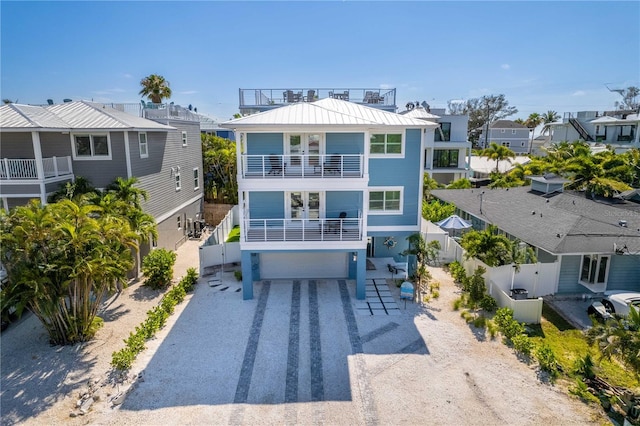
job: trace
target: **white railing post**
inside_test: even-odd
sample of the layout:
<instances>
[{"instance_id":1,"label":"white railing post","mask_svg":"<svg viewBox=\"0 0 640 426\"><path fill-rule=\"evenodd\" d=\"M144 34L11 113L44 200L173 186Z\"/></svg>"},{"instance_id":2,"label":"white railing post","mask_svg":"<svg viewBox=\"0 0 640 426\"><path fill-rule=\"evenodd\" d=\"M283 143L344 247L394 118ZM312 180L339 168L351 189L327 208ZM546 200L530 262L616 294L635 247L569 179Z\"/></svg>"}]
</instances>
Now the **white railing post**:
<instances>
[{"instance_id":1,"label":"white railing post","mask_svg":"<svg viewBox=\"0 0 640 426\"><path fill-rule=\"evenodd\" d=\"M11 175L10 173L8 160L9 159L5 158L2 160L4 161L4 165L6 177L7 180L9 180L11 179Z\"/></svg>"},{"instance_id":2,"label":"white railing post","mask_svg":"<svg viewBox=\"0 0 640 426\"><path fill-rule=\"evenodd\" d=\"M69 174L73 174L72 163L72 161L71 156L67 156L68 170Z\"/></svg>"},{"instance_id":3,"label":"white railing post","mask_svg":"<svg viewBox=\"0 0 640 426\"><path fill-rule=\"evenodd\" d=\"M52 159L53 160L54 176L59 176L57 163L57 159L56 156L53 156Z\"/></svg>"}]
</instances>

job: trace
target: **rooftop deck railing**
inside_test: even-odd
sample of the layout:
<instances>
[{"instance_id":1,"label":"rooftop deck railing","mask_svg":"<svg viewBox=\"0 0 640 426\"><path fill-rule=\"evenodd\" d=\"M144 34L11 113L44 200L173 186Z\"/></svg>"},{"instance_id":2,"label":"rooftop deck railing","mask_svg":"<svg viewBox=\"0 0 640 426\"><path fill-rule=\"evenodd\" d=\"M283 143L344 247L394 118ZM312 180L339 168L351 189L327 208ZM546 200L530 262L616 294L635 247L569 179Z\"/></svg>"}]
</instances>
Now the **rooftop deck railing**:
<instances>
[{"instance_id":1,"label":"rooftop deck railing","mask_svg":"<svg viewBox=\"0 0 640 426\"><path fill-rule=\"evenodd\" d=\"M35 159L12 159L4 158L0 163L0 180L38 180L37 164ZM43 158L43 165L44 175L41 179L46 179L73 174L72 165L70 156L59 157Z\"/></svg>"},{"instance_id":2,"label":"rooftop deck railing","mask_svg":"<svg viewBox=\"0 0 640 426\"><path fill-rule=\"evenodd\" d=\"M302 102L312 102L319 99L330 98L340 99L371 106L395 110L396 104L396 93L395 89L351 89L337 88L339 89L327 88L322 89L316 88L291 88L287 89L239 89L239 103L240 109L262 108L264 109Z\"/></svg>"},{"instance_id":3,"label":"rooftop deck railing","mask_svg":"<svg viewBox=\"0 0 640 426\"><path fill-rule=\"evenodd\" d=\"M245 219L243 225L245 242L317 242L358 241L362 240L362 218L319 218L317 219Z\"/></svg>"},{"instance_id":4,"label":"rooftop deck railing","mask_svg":"<svg viewBox=\"0 0 640 426\"><path fill-rule=\"evenodd\" d=\"M321 154L289 155L253 155L243 154L242 159L242 178L268 179L275 178L363 178L363 154Z\"/></svg>"},{"instance_id":5,"label":"rooftop deck railing","mask_svg":"<svg viewBox=\"0 0 640 426\"><path fill-rule=\"evenodd\" d=\"M190 121L199 121L199 116L193 111L181 106L173 104L144 102L143 100L141 103L105 103L104 105L129 114L149 119L176 119Z\"/></svg>"}]
</instances>

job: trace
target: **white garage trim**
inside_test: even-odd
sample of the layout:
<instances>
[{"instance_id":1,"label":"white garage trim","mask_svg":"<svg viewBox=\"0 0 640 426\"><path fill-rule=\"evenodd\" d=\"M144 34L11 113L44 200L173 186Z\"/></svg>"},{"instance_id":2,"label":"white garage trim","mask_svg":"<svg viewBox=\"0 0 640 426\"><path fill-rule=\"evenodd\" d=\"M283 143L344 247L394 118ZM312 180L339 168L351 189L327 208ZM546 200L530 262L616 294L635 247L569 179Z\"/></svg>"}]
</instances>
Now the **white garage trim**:
<instances>
[{"instance_id":1,"label":"white garage trim","mask_svg":"<svg viewBox=\"0 0 640 426\"><path fill-rule=\"evenodd\" d=\"M260 279L301 279L324 278L348 278L348 253L342 252L292 252L288 253L260 253Z\"/></svg>"}]
</instances>

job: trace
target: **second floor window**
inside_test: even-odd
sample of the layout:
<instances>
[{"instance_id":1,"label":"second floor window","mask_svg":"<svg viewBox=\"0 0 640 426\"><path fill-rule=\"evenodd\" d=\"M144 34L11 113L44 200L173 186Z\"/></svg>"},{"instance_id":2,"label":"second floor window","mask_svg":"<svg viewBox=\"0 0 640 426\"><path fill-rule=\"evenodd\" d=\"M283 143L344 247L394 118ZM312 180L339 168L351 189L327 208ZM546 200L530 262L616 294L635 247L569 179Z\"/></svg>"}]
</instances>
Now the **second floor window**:
<instances>
[{"instance_id":1,"label":"second floor window","mask_svg":"<svg viewBox=\"0 0 640 426\"><path fill-rule=\"evenodd\" d=\"M107 134L77 134L73 136L74 144L74 157L77 159L111 159L110 146L109 138Z\"/></svg>"},{"instance_id":2,"label":"second floor window","mask_svg":"<svg viewBox=\"0 0 640 426\"><path fill-rule=\"evenodd\" d=\"M194 190L200 189L199 188L199 170L198 168L194 168L193 171L194 186Z\"/></svg>"},{"instance_id":3,"label":"second floor window","mask_svg":"<svg viewBox=\"0 0 640 426\"><path fill-rule=\"evenodd\" d=\"M451 123L449 122L441 122L443 123L439 123L439 127L435 129L434 140L435 142L450 141L451 129Z\"/></svg>"},{"instance_id":4,"label":"second floor window","mask_svg":"<svg viewBox=\"0 0 640 426\"><path fill-rule=\"evenodd\" d=\"M458 168L459 151L457 150L434 150L433 167L436 168Z\"/></svg>"},{"instance_id":5,"label":"second floor window","mask_svg":"<svg viewBox=\"0 0 640 426\"><path fill-rule=\"evenodd\" d=\"M377 190L369 192L369 207L370 213L401 213L401 201L402 191L399 189L391 189L389 190Z\"/></svg>"},{"instance_id":6,"label":"second floor window","mask_svg":"<svg viewBox=\"0 0 640 426\"><path fill-rule=\"evenodd\" d=\"M147 135L146 133L139 133L139 149L140 157L143 158L147 158L148 156Z\"/></svg>"},{"instance_id":7,"label":"second floor window","mask_svg":"<svg viewBox=\"0 0 640 426\"><path fill-rule=\"evenodd\" d=\"M370 154L374 156L379 155L392 155L399 156L403 154L402 149L403 145L402 134L371 134L370 141Z\"/></svg>"},{"instance_id":8,"label":"second floor window","mask_svg":"<svg viewBox=\"0 0 640 426\"><path fill-rule=\"evenodd\" d=\"M182 146L187 146L187 141L188 143L187 136L187 132L183 130L181 134Z\"/></svg>"},{"instance_id":9,"label":"second floor window","mask_svg":"<svg viewBox=\"0 0 640 426\"><path fill-rule=\"evenodd\" d=\"M510 141L505 141L500 144L505 147L510 148Z\"/></svg>"},{"instance_id":10,"label":"second floor window","mask_svg":"<svg viewBox=\"0 0 640 426\"><path fill-rule=\"evenodd\" d=\"M181 189L181 177L180 172L179 170L175 172L175 183L176 191L182 190Z\"/></svg>"}]
</instances>

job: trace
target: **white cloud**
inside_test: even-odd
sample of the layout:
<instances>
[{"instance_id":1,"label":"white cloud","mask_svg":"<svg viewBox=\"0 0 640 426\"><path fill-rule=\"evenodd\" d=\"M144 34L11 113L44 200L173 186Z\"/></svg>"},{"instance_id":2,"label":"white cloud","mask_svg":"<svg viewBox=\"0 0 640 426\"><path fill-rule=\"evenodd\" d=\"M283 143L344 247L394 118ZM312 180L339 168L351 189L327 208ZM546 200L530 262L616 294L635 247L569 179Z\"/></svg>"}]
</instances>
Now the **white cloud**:
<instances>
[{"instance_id":1,"label":"white cloud","mask_svg":"<svg viewBox=\"0 0 640 426\"><path fill-rule=\"evenodd\" d=\"M128 73L124 73L123 76L125 78L130 79L134 77L132 75Z\"/></svg>"},{"instance_id":2,"label":"white cloud","mask_svg":"<svg viewBox=\"0 0 640 426\"><path fill-rule=\"evenodd\" d=\"M179 92L179 94L186 95L195 94L199 92L195 90L188 90L190 91L185 91Z\"/></svg>"},{"instance_id":3,"label":"white cloud","mask_svg":"<svg viewBox=\"0 0 640 426\"><path fill-rule=\"evenodd\" d=\"M505 70L509 70L510 69L510 65L505 63L506 64L502 64L501 67L501 68Z\"/></svg>"},{"instance_id":4,"label":"white cloud","mask_svg":"<svg viewBox=\"0 0 640 426\"><path fill-rule=\"evenodd\" d=\"M394 88L394 85L390 84L384 84L384 83L379 85L381 89L389 89Z\"/></svg>"},{"instance_id":5,"label":"white cloud","mask_svg":"<svg viewBox=\"0 0 640 426\"><path fill-rule=\"evenodd\" d=\"M586 92L582 90L577 90L579 91L575 91L571 96L585 96L586 94Z\"/></svg>"}]
</instances>

